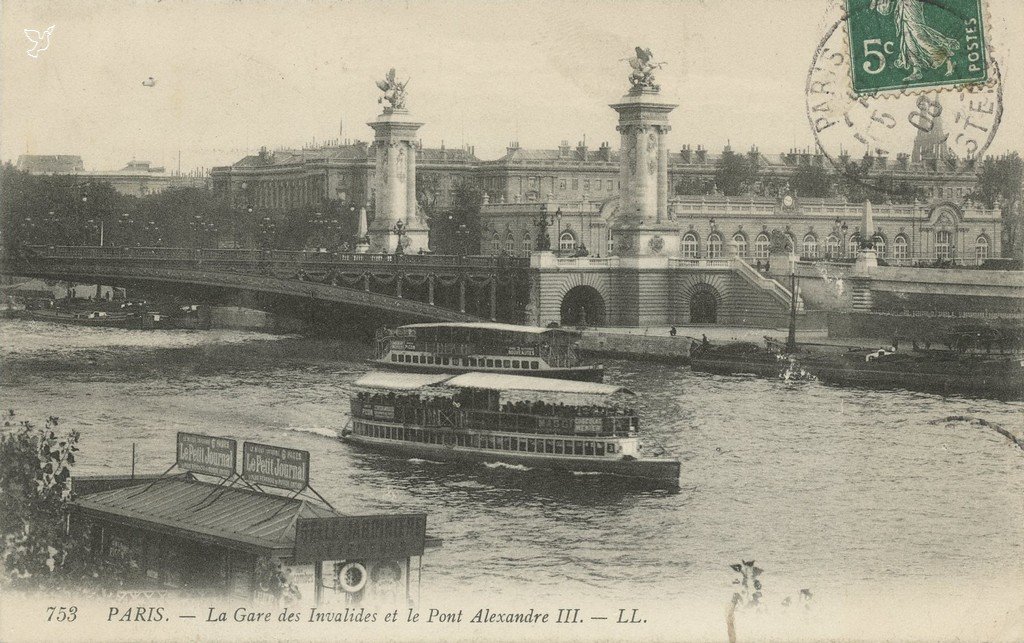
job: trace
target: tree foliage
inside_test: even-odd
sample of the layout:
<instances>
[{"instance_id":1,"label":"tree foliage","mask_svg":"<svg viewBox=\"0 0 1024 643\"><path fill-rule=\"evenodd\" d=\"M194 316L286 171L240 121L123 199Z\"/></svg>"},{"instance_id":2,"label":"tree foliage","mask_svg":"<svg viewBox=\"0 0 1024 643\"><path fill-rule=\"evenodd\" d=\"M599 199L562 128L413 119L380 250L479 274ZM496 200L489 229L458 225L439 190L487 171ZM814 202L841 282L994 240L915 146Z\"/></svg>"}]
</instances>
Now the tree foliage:
<instances>
[{"instance_id":1,"label":"tree foliage","mask_svg":"<svg viewBox=\"0 0 1024 643\"><path fill-rule=\"evenodd\" d=\"M3 238L9 250L16 245L99 245L102 233L104 245L137 246L215 247L219 245L289 249L323 247L331 248L353 241L358 223L357 207L339 199L322 199L319 203L273 212L255 206L233 207L223 198L204 188L174 187L142 197L120 194L107 182L80 179L72 175L33 175L15 168L9 163L0 168L0 188L4 197L0 202Z\"/></svg>"},{"instance_id":2,"label":"tree foliage","mask_svg":"<svg viewBox=\"0 0 1024 643\"><path fill-rule=\"evenodd\" d=\"M834 175L821 165L811 164L798 166L790 180L790 186L798 196L818 198L826 198L832 196L835 191Z\"/></svg>"},{"instance_id":3,"label":"tree foliage","mask_svg":"<svg viewBox=\"0 0 1024 643\"><path fill-rule=\"evenodd\" d=\"M441 254L479 254L481 234L480 221L480 212L483 202L483 192L471 182L465 181L456 186L451 207L440 211L429 219L431 247L434 252Z\"/></svg>"},{"instance_id":4,"label":"tree foliage","mask_svg":"<svg viewBox=\"0 0 1024 643\"><path fill-rule=\"evenodd\" d=\"M13 410L4 416L3 436L0 440L0 536L2 540L2 572L0 586L23 590L95 592L120 585L123 577L116 564L96 562L87 553L85 544L68 536L64 528L69 504L72 499L72 471L75 464L79 435L76 431L58 432L58 417L49 417L41 430L28 421L16 422Z\"/></svg>"},{"instance_id":5,"label":"tree foliage","mask_svg":"<svg viewBox=\"0 0 1024 643\"><path fill-rule=\"evenodd\" d=\"M980 168L977 187L971 197L989 207L1000 207L1002 211L1003 229L1003 256L1019 258L1024 256L1024 217L1022 213L1021 194L1024 181L1024 161L1017 152L1008 155L986 158Z\"/></svg>"},{"instance_id":6,"label":"tree foliage","mask_svg":"<svg viewBox=\"0 0 1024 643\"><path fill-rule=\"evenodd\" d=\"M709 193L711 187L709 181L699 176L697 177L686 177L677 181L674 190L675 195L704 195Z\"/></svg>"},{"instance_id":7,"label":"tree foliage","mask_svg":"<svg viewBox=\"0 0 1024 643\"><path fill-rule=\"evenodd\" d=\"M909 204L918 201L925 201L927 196L923 188L913 185L905 180L899 180L891 175L872 176L870 165L866 162L848 161L839 176L839 183L840 191L849 203L863 203L866 199L876 204L890 202L900 204Z\"/></svg>"},{"instance_id":8,"label":"tree foliage","mask_svg":"<svg viewBox=\"0 0 1024 643\"><path fill-rule=\"evenodd\" d=\"M757 167L746 156L734 153L731 149L726 148L716 164L715 173L715 185L725 196L737 196L752 190L757 178Z\"/></svg>"}]
</instances>

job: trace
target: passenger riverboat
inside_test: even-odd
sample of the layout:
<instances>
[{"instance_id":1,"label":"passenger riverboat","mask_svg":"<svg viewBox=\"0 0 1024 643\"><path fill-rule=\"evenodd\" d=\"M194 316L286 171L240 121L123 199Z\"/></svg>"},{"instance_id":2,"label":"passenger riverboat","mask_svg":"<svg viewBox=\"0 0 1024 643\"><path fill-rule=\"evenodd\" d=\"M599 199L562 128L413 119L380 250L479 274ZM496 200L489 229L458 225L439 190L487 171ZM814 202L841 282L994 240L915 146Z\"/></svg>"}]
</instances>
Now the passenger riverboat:
<instances>
[{"instance_id":1,"label":"passenger riverboat","mask_svg":"<svg viewBox=\"0 0 1024 643\"><path fill-rule=\"evenodd\" d=\"M425 374L372 372L357 380L351 399L351 421L340 433L341 439L360 446L430 460L501 463L568 472L592 472L626 477L654 487L679 488L680 462L674 458L642 455L638 418L634 410L618 403L618 394L632 394L625 388L611 385L491 373Z\"/></svg>"},{"instance_id":2,"label":"passenger riverboat","mask_svg":"<svg viewBox=\"0 0 1024 643\"><path fill-rule=\"evenodd\" d=\"M595 382L603 381L604 365L584 365L579 358L577 348L579 332L564 329L480 322L476 323L440 323L414 324L378 331L375 358L371 361L380 366L407 371L430 373L489 372Z\"/></svg>"}]
</instances>

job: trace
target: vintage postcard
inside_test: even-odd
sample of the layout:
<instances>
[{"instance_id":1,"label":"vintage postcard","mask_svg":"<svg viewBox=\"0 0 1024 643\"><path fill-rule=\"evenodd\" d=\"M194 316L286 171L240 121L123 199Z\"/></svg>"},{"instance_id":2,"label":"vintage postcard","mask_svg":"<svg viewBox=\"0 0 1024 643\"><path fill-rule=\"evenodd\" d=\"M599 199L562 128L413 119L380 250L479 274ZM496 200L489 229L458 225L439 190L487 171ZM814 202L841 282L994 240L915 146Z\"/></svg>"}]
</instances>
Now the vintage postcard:
<instances>
[{"instance_id":1,"label":"vintage postcard","mask_svg":"<svg viewBox=\"0 0 1024 643\"><path fill-rule=\"evenodd\" d=\"M370 1L366 0L9 0L0 7L0 635L2 641L996 641L1024 641L1024 90L1023 5L1013 0Z\"/></svg>"}]
</instances>

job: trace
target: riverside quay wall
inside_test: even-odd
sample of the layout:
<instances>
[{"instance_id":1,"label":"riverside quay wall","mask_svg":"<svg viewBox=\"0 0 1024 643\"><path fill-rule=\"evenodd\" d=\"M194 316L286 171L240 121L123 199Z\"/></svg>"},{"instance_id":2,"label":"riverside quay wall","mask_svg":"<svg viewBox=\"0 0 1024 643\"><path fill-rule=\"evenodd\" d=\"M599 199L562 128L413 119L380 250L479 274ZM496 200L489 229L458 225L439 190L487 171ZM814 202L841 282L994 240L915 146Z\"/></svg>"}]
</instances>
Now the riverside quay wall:
<instances>
[{"instance_id":1,"label":"riverside quay wall","mask_svg":"<svg viewBox=\"0 0 1024 643\"><path fill-rule=\"evenodd\" d=\"M673 256L614 257L561 257L551 252L534 252L530 258L530 297L526 317L528 323L543 326L553 322L575 326L606 326L633 327L693 324L722 324L746 326L774 326L788 318L791 304L791 292L776 280L759 273L738 257L715 259L685 259ZM803 311L798 297L798 313Z\"/></svg>"}]
</instances>

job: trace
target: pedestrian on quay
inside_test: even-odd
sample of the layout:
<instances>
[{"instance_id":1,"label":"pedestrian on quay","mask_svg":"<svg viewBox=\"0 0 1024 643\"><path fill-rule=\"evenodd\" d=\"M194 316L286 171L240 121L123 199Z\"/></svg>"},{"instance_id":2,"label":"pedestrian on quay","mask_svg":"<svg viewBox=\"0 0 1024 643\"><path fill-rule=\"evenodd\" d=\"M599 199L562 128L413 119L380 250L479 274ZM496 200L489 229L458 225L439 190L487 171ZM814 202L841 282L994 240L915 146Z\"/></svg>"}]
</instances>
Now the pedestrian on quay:
<instances>
[{"instance_id":1,"label":"pedestrian on quay","mask_svg":"<svg viewBox=\"0 0 1024 643\"><path fill-rule=\"evenodd\" d=\"M675 326L671 326L670 330L669 332L670 336L675 337L677 334L677 330Z\"/></svg>"}]
</instances>

